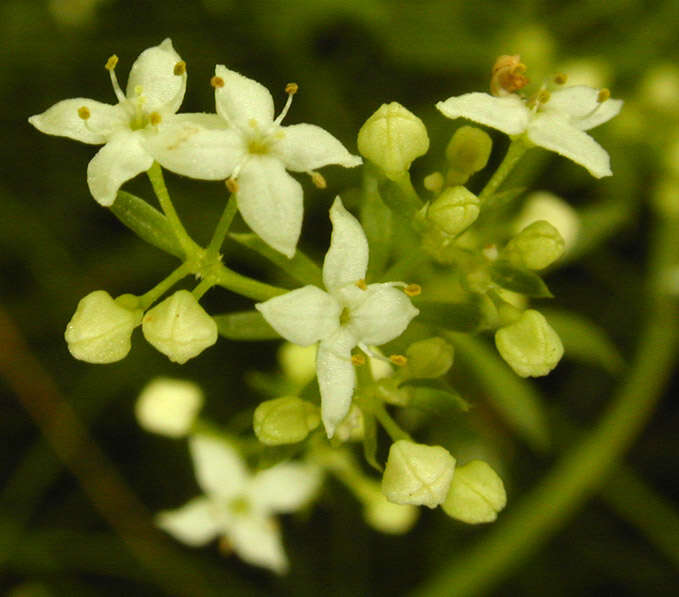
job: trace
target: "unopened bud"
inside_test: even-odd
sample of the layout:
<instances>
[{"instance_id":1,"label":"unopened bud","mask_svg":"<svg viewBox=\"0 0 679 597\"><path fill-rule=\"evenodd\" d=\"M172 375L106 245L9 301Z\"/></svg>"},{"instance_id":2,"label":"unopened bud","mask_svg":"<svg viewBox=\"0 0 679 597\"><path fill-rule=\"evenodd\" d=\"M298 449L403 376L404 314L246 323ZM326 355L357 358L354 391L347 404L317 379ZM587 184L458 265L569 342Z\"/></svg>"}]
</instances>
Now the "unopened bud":
<instances>
[{"instance_id":1,"label":"unopened bud","mask_svg":"<svg viewBox=\"0 0 679 597\"><path fill-rule=\"evenodd\" d=\"M191 292L181 289L144 314L142 329L144 336L148 342L174 362L182 364L201 353L203 350L216 343L218 335L217 326L214 320L205 312Z\"/></svg>"},{"instance_id":2,"label":"unopened bud","mask_svg":"<svg viewBox=\"0 0 679 597\"><path fill-rule=\"evenodd\" d=\"M66 328L65 337L70 353L77 359L91 363L104 364L119 361L127 355L131 347L131 336L134 329L141 321L141 311L128 309L116 301L105 291L99 290L89 294L79 301L76 311Z\"/></svg>"},{"instance_id":3,"label":"unopened bud","mask_svg":"<svg viewBox=\"0 0 679 597\"><path fill-rule=\"evenodd\" d=\"M518 320L510 325L500 328L495 335L496 346L501 356L520 377L537 377L547 375L557 364L563 355L564 350L560 338L546 320L542 314L535 310L529 309L524 312Z\"/></svg>"},{"instance_id":4,"label":"unopened bud","mask_svg":"<svg viewBox=\"0 0 679 597\"><path fill-rule=\"evenodd\" d=\"M529 225L508 243L504 251L505 255L513 262L519 265L532 270L541 270L553 263L563 254L565 245L564 240L556 228L543 219Z\"/></svg>"},{"instance_id":5,"label":"unopened bud","mask_svg":"<svg viewBox=\"0 0 679 597\"><path fill-rule=\"evenodd\" d=\"M318 407L311 403L296 397L283 397L263 402L255 409L253 420L254 433L263 444L271 446L296 443L305 439L310 432L317 428L321 420Z\"/></svg>"},{"instance_id":6,"label":"unopened bud","mask_svg":"<svg viewBox=\"0 0 679 597\"><path fill-rule=\"evenodd\" d=\"M531 194L526 201L523 208L514 225L514 230L518 233L532 223L541 220L546 220L557 229L564 241L564 245L566 252L576 243L580 225L578 214L568 203L551 193L539 191Z\"/></svg>"},{"instance_id":7,"label":"unopened bud","mask_svg":"<svg viewBox=\"0 0 679 597\"><path fill-rule=\"evenodd\" d=\"M455 467L455 460L449 452L440 446L430 446L416 443L406 440L398 440L391 446L382 481L382 491L388 500L397 504L425 505L430 508L434 508L443 502L448 494Z\"/></svg>"},{"instance_id":8,"label":"unopened bud","mask_svg":"<svg viewBox=\"0 0 679 597\"><path fill-rule=\"evenodd\" d=\"M353 403L348 413L342 421L337 427L335 433L334 438L341 442L356 441L362 441L365 435L365 421L363 413L360 408Z\"/></svg>"},{"instance_id":9,"label":"unopened bud","mask_svg":"<svg viewBox=\"0 0 679 597\"><path fill-rule=\"evenodd\" d=\"M407 369L410 376L420 379L427 378L436 378L445 374L449 370L453 363L454 355L454 347L440 337L433 337L427 339L415 342L408 347L406 354L408 360L407 365Z\"/></svg>"},{"instance_id":10,"label":"unopened bud","mask_svg":"<svg viewBox=\"0 0 679 597\"><path fill-rule=\"evenodd\" d=\"M316 375L316 345L305 346L301 346L287 342L281 346L278 352L278 359L283 373L286 378L294 384L302 388L312 381Z\"/></svg>"},{"instance_id":11,"label":"unopened bud","mask_svg":"<svg viewBox=\"0 0 679 597\"><path fill-rule=\"evenodd\" d=\"M135 415L140 426L148 431L175 438L186 436L189 432L203 404L203 395L199 386L194 383L184 380L165 378L159 378L152 381L144 388L135 405Z\"/></svg>"},{"instance_id":12,"label":"unopened bud","mask_svg":"<svg viewBox=\"0 0 679 597\"><path fill-rule=\"evenodd\" d=\"M429 147L429 140L424 123L416 116L396 101L389 104L384 104L365 122L359 131L358 138L358 148L360 153L383 170L387 177L395 180L400 175L408 171L413 160L426 153Z\"/></svg>"},{"instance_id":13,"label":"unopened bud","mask_svg":"<svg viewBox=\"0 0 679 597\"><path fill-rule=\"evenodd\" d=\"M427 217L430 222L447 234L453 236L459 234L471 225L478 217L480 210L480 203L478 197L462 186L446 188L430 206L427 213Z\"/></svg>"},{"instance_id":14,"label":"unopened bud","mask_svg":"<svg viewBox=\"0 0 679 597\"><path fill-rule=\"evenodd\" d=\"M485 167L489 159L492 147L492 141L489 135L481 129L476 127L466 125L457 129L446 148L446 157L450 168L447 175L447 182L451 185L460 185L466 183L469 177Z\"/></svg>"},{"instance_id":15,"label":"unopened bud","mask_svg":"<svg viewBox=\"0 0 679 597\"><path fill-rule=\"evenodd\" d=\"M457 468L447 497L442 504L443 510L451 517L466 523L473 524L492 522L497 519L497 514L506 506L506 493L502 480L497 474L486 462L476 460Z\"/></svg>"},{"instance_id":16,"label":"unopened bud","mask_svg":"<svg viewBox=\"0 0 679 597\"><path fill-rule=\"evenodd\" d=\"M408 532L416 522L419 512L415 506L407 504L396 504L388 501L381 491L378 483L371 481L366 483L363 514L367 523L378 531L389 534L402 534Z\"/></svg>"}]
</instances>

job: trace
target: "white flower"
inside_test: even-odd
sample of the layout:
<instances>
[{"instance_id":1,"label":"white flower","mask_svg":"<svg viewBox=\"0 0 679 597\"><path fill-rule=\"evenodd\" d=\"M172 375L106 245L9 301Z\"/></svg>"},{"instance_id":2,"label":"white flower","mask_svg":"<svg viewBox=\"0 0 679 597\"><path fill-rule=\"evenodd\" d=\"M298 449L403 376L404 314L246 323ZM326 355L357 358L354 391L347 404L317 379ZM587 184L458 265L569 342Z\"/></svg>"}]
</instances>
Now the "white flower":
<instances>
[{"instance_id":1,"label":"white flower","mask_svg":"<svg viewBox=\"0 0 679 597\"><path fill-rule=\"evenodd\" d=\"M205 495L193 499L177 510L160 512L156 518L157 525L181 541L192 546L202 546L220 535L245 562L268 568L278 573L284 573L288 566L277 522L272 514L293 512L304 506L316 491L321 479L319 469L313 466L299 463L281 463L251 476L238 452L224 440L206 435L197 435L188 440L198 483Z\"/></svg>"},{"instance_id":2,"label":"white flower","mask_svg":"<svg viewBox=\"0 0 679 597\"><path fill-rule=\"evenodd\" d=\"M203 130L170 142L162 153L164 166L181 174L199 179L216 180L231 179L230 187L237 192L238 207L245 221L266 243L290 258L294 255L303 217L303 193L301 185L285 171L308 172L317 182L321 176L312 171L320 167L331 164L353 167L362 163L361 158L350 154L338 140L320 127L308 124L281 126L281 122L287 113L297 86L291 83L286 90L289 95L283 111L274 119L273 99L268 90L260 84L221 65L216 65L214 81L216 110L221 120L222 128L213 128L208 124ZM200 157L196 158L195 152L202 149Z\"/></svg>"},{"instance_id":3,"label":"white flower","mask_svg":"<svg viewBox=\"0 0 679 597\"><path fill-rule=\"evenodd\" d=\"M381 345L399 336L419 312L411 303L405 293L395 287L404 283L379 283L366 285L364 280L368 263L368 242L359 222L346 210L338 196L330 211L333 230L330 246L323 265L323 278L327 293L315 286L309 285L256 305L269 324L282 336L291 342L305 346L320 342L317 352L316 368L322 403L322 418L328 436L332 437L337 426L349 411L356 380L351 358L351 350L357 346L370 355L367 345Z\"/></svg>"},{"instance_id":4,"label":"white flower","mask_svg":"<svg viewBox=\"0 0 679 597\"><path fill-rule=\"evenodd\" d=\"M162 43L143 51L131 67L126 93L121 90L115 74L116 56L112 56L107 63L118 105L112 105L85 98L64 99L41 114L29 117L29 122L43 133L68 137L86 143L104 146L89 163L87 174L90 192L101 205L111 206L121 185L138 174L149 169L155 159L161 161L154 150L155 145L163 146L164 139L178 137L177 127L184 128L193 115L174 116L184 97L187 76L185 65L167 38ZM195 115L196 120L208 115Z\"/></svg>"},{"instance_id":5,"label":"white flower","mask_svg":"<svg viewBox=\"0 0 679 597\"><path fill-rule=\"evenodd\" d=\"M609 120L618 114L622 106L622 100L609 99L606 91L583 86L574 86L549 93L540 93L532 105L515 94L499 97L477 92L450 98L435 105L448 118L463 117L499 130L511 136L524 135L533 144L555 152L583 166L596 178L611 175L609 155L597 142L584 132Z\"/></svg>"}]
</instances>

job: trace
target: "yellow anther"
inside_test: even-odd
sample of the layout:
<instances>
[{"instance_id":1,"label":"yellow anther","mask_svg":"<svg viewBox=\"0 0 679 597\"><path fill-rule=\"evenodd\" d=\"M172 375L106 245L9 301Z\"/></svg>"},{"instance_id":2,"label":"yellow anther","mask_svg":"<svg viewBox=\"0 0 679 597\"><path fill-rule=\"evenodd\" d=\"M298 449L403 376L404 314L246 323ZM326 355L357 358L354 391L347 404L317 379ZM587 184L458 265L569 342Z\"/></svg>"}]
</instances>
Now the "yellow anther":
<instances>
[{"instance_id":1,"label":"yellow anther","mask_svg":"<svg viewBox=\"0 0 679 597\"><path fill-rule=\"evenodd\" d=\"M221 77L215 76L214 76L210 79L210 83L212 87L216 88L220 88L224 87L224 81Z\"/></svg>"},{"instance_id":2,"label":"yellow anther","mask_svg":"<svg viewBox=\"0 0 679 597\"><path fill-rule=\"evenodd\" d=\"M600 89L597 97L597 101L598 103L602 103L609 99L611 94L609 89L605 88L601 88L603 89Z\"/></svg>"},{"instance_id":3,"label":"yellow anther","mask_svg":"<svg viewBox=\"0 0 679 597\"><path fill-rule=\"evenodd\" d=\"M176 63L173 70L174 75L178 76L183 75L186 71L186 62L182 60Z\"/></svg>"},{"instance_id":4,"label":"yellow anther","mask_svg":"<svg viewBox=\"0 0 679 597\"><path fill-rule=\"evenodd\" d=\"M408 284L404 289L404 293L409 296L412 297L417 296L421 294L422 290L421 286L413 283L414 284Z\"/></svg>"},{"instance_id":5,"label":"yellow anther","mask_svg":"<svg viewBox=\"0 0 679 597\"><path fill-rule=\"evenodd\" d=\"M563 85L567 82L568 78L567 74L561 73L557 73L554 77L554 82L558 85Z\"/></svg>"},{"instance_id":6,"label":"yellow anther","mask_svg":"<svg viewBox=\"0 0 679 597\"><path fill-rule=\"evenodd\" d=\"M156 112L154 112L150 114L149 118L149 122L154 126L159 124L162 120L160 113Z\"/></svg>"},{"instance_id":7,"label":"yellow anther","mask_svg":"<svg viewBox=\"0 0 679 597\"><path fill-rule=\"evenodd\" d=\"M290 95L292 95L296 94L299 88L297 83L292 82L288 83L285 87L285 92Z\"/></svg>"},{"instance_id":8,"label":"yellow anther","mask_svg":"<svg viewBox=\"0 0 679 597\"><path fill-rule=\"evenodd\" d=\"M356 354L351 356L351 361L353 365L357 366L361 366L365 364L366 360L365 356L361 354Z\"/></svg>"},{"instance_id":9,"label":"yellow anther","mask_svg":"<svg viewBox=\"0 0 679 597\"><path fill-rule=\"evenodd\" d=\"M309 174L314 185L315 186L320 189L324 189L327 188L327 183L324 177L318 172L313 171L309 173Z\"/></svg>"},{"instance_id":10,"label":"yellow anther","mask_svg":"<svg viewBox=\"0 0 679 597\"><path fill-rule=\"evenodd\" d=\"M359 279L355 284L358 288L362 290L366 290L367 289L367 285L365 279Z\"/></svg>"},{"instance_id":11,"label":"yellow anther","mask_svg":"<svg viewBox=\"0 0 679 597\"><path fill-rule=\"evenodd\" d=\"M238 184L236 179L232 178L230 178L225 181L225 184L228 190L232 193L237 193L239 188Z\"/></svg>"},{"instance_id":12,"label":"yellow anther","mask_svg":"<svg viewBox=\"0 0 679 597\"><path fill-rule=\"evenodd\" d=\"M496 96L500 96L507 95L523 88L529 83L529 79L524 75L527 66L520 62L520 55L503 55L498 57L492 68L490 85L491 93Z\"/></svg>"},{"instance_id":13,"label":"yellow anther","mask_svg":"<svg viewBox=\"0 0 679 597\"><path fill-rule=\"evenodd\" d=\"M423 184L426 189L434 193L439 193L443 187L444 181L443 175L438 171L430 174L424 178Z\"/></svg>"},{"instance_id":14,"label":"yellow anther","mask_svg":"<svg viewBox=\"0 0 679 597\"><path fill-rule=\"evenodd\" d=\"M400 367L402 367L406 365L408 361L407 357L403 355L398 354L394 354L389 356L389 360L394 364Z\"/></svg>"},{"instance_id":15,"label":"yellow anther","mask_svg":"<svg viewBox=\"0 0 679 597\"><path fill-rule=\"evenodd\" d=\"M551 94L548 90L544 89L541 89L537 96L537 103L539 104L543 104L547 103L550 99L551 98Z\"/></svg>"},{"instance_id":16,"label":"yellow anther","mask_svg":"<svg viewBox=\"0 0 679 597\"><path fill-rule=\"evenodd\" d=\"M106 70L107 70L111 71L115 69L119 59L118 59L117 55L114 54L109 57L105 65Z\"/></svg>"},{"instance_id":17,"label":"yellow anther","mask_svg":"<svg viewBox=\"0 0 679 597\"><path fill-rule=\"evenodd\" d=\"M78 108L77 112L79 117L83 120L85 120L89 119L91 115L90 110L85 106L81 106L83 107Z\"/></svg>"}]
</instances>

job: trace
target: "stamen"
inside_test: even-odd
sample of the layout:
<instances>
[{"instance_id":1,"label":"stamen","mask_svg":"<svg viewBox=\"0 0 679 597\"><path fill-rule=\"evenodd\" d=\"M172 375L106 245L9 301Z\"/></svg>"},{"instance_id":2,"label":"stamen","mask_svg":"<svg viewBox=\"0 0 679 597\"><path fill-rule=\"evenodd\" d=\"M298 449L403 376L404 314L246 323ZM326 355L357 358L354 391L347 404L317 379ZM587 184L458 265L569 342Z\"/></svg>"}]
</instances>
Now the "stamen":
<instances>
[{"instance_id":1,"label":"stamen","mask_svg":"<svg viewBox=\"0 0 679 597\"><path fill-rule=\"evenodd\" d=\"M234 177L229 177L225 182L225 184L228 190L233 194L237 193L239 188L237 181Z\"/></svg>"},{"instance_id":2,"label":"stamen","mask_svg":"<svg viewBox=\"0 0 679 597\"><path fill-rule=\"evenodd\" d=\"M323 189L327 188L327 183L324 177L319 173L315 171L309 171L308 173L311 178L313 184L319 189Z\"/></svg>"},{"instance_id":3,"label":"stamen","mask_svg":"<svg viewBox=\"0 0 679 597\"><path fill-rule=\"evenodd\" d=\"M150 114L149 119L150 124L155 126L159 124L162 120L162 116L157 112L154 112Z\"/></svg>"},{"instance_id":4,"label":"stamen","mask_svg":"<svg viewBox=\"0 0 679 597\"><path fill-rule=\"evenodd\" d=\"M526 70L526 65L520 62L520 55L503 55L498 57L492 69L490 85L491 93L495 96L506 96L525 87L530 81L524 74Z\"/></svg>"},{"instance_id":5,"label":"stamen","mask_svg":"<svg viewBox=\"0 0 679 597\"><path fill-rule=\"evenodd\" d=\"M110 71L114 70L116 67L119 60L118 56L114 54L108 58L106 63L105 64L105 68Z\"/></svg>"},{"instance_id":6,"label":"stamen","mask_svg":"<svg viewBox=\"0 0 679 597\"><path fill-rule=\"evenodd\" d=\"M356 354L351 356L351 361L354 366L362 366L366 363L366 359L364 355L360 354Z\"/></svg>"},{"instance_id":7,"label":"stamen","mask_svg":"<svg viewBox=\"0 0 679 597\"><path fill-rule=\"evenodd\" d=\"M597 102L601 104L609 99L611 95L610 90L606 88L602 88L601 90L600 88L597 98Z\"/></svg>"},{"instance_id":8,"label":"stamen","mask_svg":"<svg viewBox=\"0 0 679 597\"><path fill-rule=\"evenodd\" d=\"M557 73L554 77L554 83L558 85L563 85L567 82L568 78L567 74L561 73Z\"/></svg>"},{"instance_id":9,"label":"stamen","mask_svg":"<svg viewBox=\"0 0 679 597\"><path fill-rule=\"evenodd\" d=\"M287 114L292 102L292 98L294 94L298 91L298 85L295 83L288 83L285 88L285 90L288 95L286 103L282 111L274 121L274 125L279 125Z\"/></svg>"},{"instance_id":10,"label":"stamen","mask_svg":"<svg viewBox=\"0 0 679 597\"><path fill-rule=\"evenodd\" d=\"M551 97L551 93L546 89L542 89L538 94L536 100L538 104L543 104L547 103L550 99Z\"/></svg>"},{"instance_id":11,"label":"stamen","mask_svg":"<svg viewBox=\"0 0 679 597\"><path fill-rule=\"evenodd\" d=\"M180 76L186 73L186 62L182 60L175 64L173 71L174 75L179 76Z\"/></svg>"},{"instance_id":12,"label":"stamen","mask_svg":"<svg viewBox=\"0 0 679 597\"><path fill-rule=\"evenodd\" d=\"M409 360L403 355L398 354L394 354L389 356L389 361L398 366L401 367L405 366Z\"/></svg>"},{"instance_id":13,"label":"stamen","mask_svg":"<svg viewBox=\"0 0 679 597\"><path fill-rule=\"evenodd\" d=\"M118 82L117 77L115 73L115 69L119 59L115 54L108 58L105 67L109 72L114 92L119 102L122 103L126 101L126 97L121 88Z\"/></svg>"},{"instance_id":14,"label":"stamen","mask_svg":"<svg viewBox=\"0 0 679 597\"><path fill-rule=\"evenodd\" d=\"M78 108L77 112L79 117L83 120L87 120L89 119L91 115L90 110L85 106L81 106L83 107Z\"/></svg>"},{"instance_id":15,"label":"stamen","mask_svg":"<svg viewBox=\"0 0 679 597\"><path fill-rule=\"evenodd\" d=\"M355 284L358 288L364 291L368 288L367 287L365 279L359 279Z\"/></svg>"},{"instance_id":16,"label":"stamen","mask_svg":"<svg viewBox=\"0 0 679 597\"><path fill-rule=\"evenodd\" d=\"M215 88L220 88L224 87L225 84L223 79L222 78L217 76L213 76L212 78L211 76L210 82L211 86Z\"/></svg>"},{"instance_id":17,"label":"stamen","mask_svg":"<svg viewBox=\"0 0 679 597\"><path fill-rule=\"evenodd\" d=\"M422 289L420 285L416 284L412 283L414 284L409 284L403 289L404 293L410 297L414 297L420 295L422 291Z\"/></svg>"},{"instance_id":18,"label":"stamen","mask_svg":"<svg viewBox=\"0 0 679 597\"><path fill-rule=\"evenodd\" d=\"M293 82L286 84L285 91L286 93L292 95L296 94L299 88L297 84Z\"/></svg>"}]
</instances>

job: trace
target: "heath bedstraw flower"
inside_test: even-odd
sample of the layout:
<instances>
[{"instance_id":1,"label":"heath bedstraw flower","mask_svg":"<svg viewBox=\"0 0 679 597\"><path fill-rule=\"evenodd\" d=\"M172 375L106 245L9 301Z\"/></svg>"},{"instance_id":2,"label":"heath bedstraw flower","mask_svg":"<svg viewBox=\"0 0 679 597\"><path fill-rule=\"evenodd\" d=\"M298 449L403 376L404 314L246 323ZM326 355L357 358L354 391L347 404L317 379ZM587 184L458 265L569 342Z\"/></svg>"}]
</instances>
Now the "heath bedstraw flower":
<instances>
[{"instance_id":1,"label":"heath bedstraw flower","mask_svg":"<svg viewBox=\"0 0 679 597\"><path fill-rule=\"evenodd\" d=\"M135 405L135 415L140 426L148 431L174 438L179 438L188 435L203 404L203 395L199 386L189 381L177 379L163 378L157 378L147 385L139 396Z\"/></svg>"},{"instance_id":2,"label":"heath bedstraw flower","mask_svg":"<svg viewBox=\"0 0 679 597\"><path fill-rule=\"evenodd\" d=\"M357 346L370 355L367 345L381 345L399 336L418 313L406 294L394 286L406 286L401 282L365 285L365 279L369 256L367 239L358 221L344 208L338 196L330 211L333 228L330 246L323 265L323 279L327 292L311 284L255 306L269 323L281 336L292 342L304 346L320 342L317 352L316 368L322 403L322 419L328 436L332 437L338 424L348 414L356 381L351 356L352 349Z\"/></svg>"},{"instance_id":3,"label":"heath bedstraw flower","mask_svg":"<svg viewBox=\"0 0 679 597\"><path fill-rule=\"evenodd\" d=\"M499 512L505 507L507 499L504 485L501 478L486 462L475 460L463 466L457 467L447 496L442 505L443 510L451 517L470 524L486 523L495 521Z\"/></svg>"},{"instance_id":4,"label":"heath bedstraw flower","mask_svg":"<svg viewBox=\"0 0 679 597\"><path fill-rule=\"evenodd\" d=\"M232 548L242 559L251 564L268 568L278 573L284 573L288 567L275 514L293 512L303 507L311 498L320 484L321 477L318 467L299 463L282 463L251 476L238 452L225 440L205 435L197 435L190 439L189 444L198 483L205 495L192 499L180 509L158 513L156 524L179 540L192 546L202 546L220 535L223 539L223 546Z\"/></svg>"},{"instance_id":5,"label":"heath bedstraw flower","mask_svg":"<svg viewBox=\"0 0 679 597\"><path fill-rule=\"evenodd\" d=\"M324 178L314 170L331 163L351 168L362 163L361 157L351 155L336 138L321 128L310 124L280 126L290 107L297 85L293 83L287 85L288 100L280 114L274 118L274 108L272 96L264 86L221 65L217 65L211 82L215 89L216 110L225 128L219 129L207 127L194 135L185 135L169 143L162 155L168 168L190 177L211 180L228 179L227 186L237 194L238 207L246 223L269 245L292 259L294 254L303 219L303 193L301 185L285 171L304 172L310 175L315 184L321 188L325 186ZM195 148L209 147L210 151L201 151L201 159L194 159Z\"/></svg>"},{"instance_id":6,"label":"heath bedstraw flower","mask_svg":"<svg viewBox=\"0 0 679 597\"><path fill-rule=\"evenodd\" d=\"M522 137L532 144L557 153L583 166L594 176L598 178L611 175L609 155L597 142L584 132L609 120L618 114L622 105L622 100L610 99L610 93L605 89L599 90L584 86L574 86L552 92L542 91L529 101L514 94L497 97L484 93L476 92L450 98L435 105L447 117L453 119L462 117L499 130L513 137Z\"/></svg>"},{"instance_id":7,"label":"heath bedstraw flower","mask_svg":"<svg viewBox=\"0 0 679 597\"><path fill-rule=\"evenodd\" d=\"M115 72L118 56L112 55L106 63L118 104L112 105L85 98L63 100L41 114L29 117L29 122L43 133L67 137L86 143L104 146L88 164L87 178L90 192L101 205L111 206L121 185L138 174L149 169L156 158L162 164L162 157L156 154L154 147L178 136L177 127L183 128L194 115L175 116L184 96L186 85L186 65L174 49L169 38L161 43L142 52L131 69L125 94L120 87ZM208 115L195 115L195 119L206 119Z\"/></svg>"}]
</instances>

